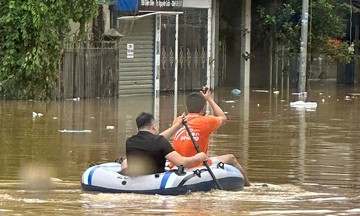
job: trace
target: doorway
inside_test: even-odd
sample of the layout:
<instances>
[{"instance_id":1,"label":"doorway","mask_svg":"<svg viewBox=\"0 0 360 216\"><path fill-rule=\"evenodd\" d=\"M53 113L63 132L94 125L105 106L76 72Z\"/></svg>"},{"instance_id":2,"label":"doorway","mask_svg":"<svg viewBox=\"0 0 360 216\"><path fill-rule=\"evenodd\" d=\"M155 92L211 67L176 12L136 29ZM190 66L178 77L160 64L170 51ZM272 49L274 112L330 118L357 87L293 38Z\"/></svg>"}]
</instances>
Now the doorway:
<instances>
[{"instance_id":1,"label":"doorway","mask_svg":"<svg viewBox=\"0 0 360 216\"><path fill-rule=\"evenodd\" d=\"M241 42L241 12L242 2L237 0L229 0L225 1L219 1L219 67L219 86L226 87L235 87L240 85L240 74Z\"/></svg>"}]
</instances>

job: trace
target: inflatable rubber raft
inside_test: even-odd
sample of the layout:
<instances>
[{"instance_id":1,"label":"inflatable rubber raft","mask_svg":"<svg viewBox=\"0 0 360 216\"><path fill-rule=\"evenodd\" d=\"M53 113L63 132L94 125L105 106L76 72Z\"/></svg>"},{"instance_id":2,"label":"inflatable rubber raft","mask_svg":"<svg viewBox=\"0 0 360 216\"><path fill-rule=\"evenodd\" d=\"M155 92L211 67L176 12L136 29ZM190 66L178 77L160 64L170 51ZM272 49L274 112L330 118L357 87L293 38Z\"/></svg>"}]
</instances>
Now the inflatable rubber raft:
<instances>
[{"instance_id":1,"label":"inflatable rubber raft","mask_svg":"<svg viewBox=\"0 0 360 216\"><path fill-rule=\"evenodd\" d=\"M117 193L134 193L149 194L174 195L187 194L193 192L208 191L217 188L216 184L205 166L188 169L178 170L176 169L168 170L162 173L157 173L143 176L131 177L119 174L121 170L121 164L114 162L111 162L93 166L85 171L82 176L82 186L83 190L90 191ZM240 171L231 165L220 163L209 166L210 168L224 190L233 191L238 191L244 188L244 178Z\"/></svg>"}]
</instances>

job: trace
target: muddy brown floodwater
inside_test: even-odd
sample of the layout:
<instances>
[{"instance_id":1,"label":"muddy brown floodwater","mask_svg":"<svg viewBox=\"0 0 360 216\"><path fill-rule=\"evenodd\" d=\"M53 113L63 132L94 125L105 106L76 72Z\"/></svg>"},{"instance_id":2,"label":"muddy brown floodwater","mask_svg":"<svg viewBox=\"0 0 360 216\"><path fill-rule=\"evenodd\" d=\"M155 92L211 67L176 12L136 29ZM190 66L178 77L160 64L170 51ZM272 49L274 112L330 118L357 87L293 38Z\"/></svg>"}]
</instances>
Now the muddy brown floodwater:
<instances>
[{"instance_id":1,"label":"muddy brown floodwater","mask_svg":"<svg viewBox=\"0 0 360 216\"><path fill-rule=\"evenodd\" d=\"M174 95L163 95L158 98L144 96L117 98L68 100L47 102L21 101L0 101L0 215L180 215L360 215L360 101L360 88L339 86L333 83L311 83L308 93L308 101L317 103L316 109L305 109L293 108L288 105L298 99L291 91L277 94L259 89L253 89L249 92L243 92L239 95L233 95L229 88L218 88L214 93L215 99L228 116L228 123L219 129L211 138L210 155L233 153L246 170L253 185L238 192L215 191L176 196L92 193L82 191L80 182L82 173L92 163L107 162L125 154L125 139L136 132L135 117L142 111L153 112L159 120L162 131L171 123L174 114L184 112L184 93L178 94L178 104L174 110Z\"/></svg>"}]
</instances>

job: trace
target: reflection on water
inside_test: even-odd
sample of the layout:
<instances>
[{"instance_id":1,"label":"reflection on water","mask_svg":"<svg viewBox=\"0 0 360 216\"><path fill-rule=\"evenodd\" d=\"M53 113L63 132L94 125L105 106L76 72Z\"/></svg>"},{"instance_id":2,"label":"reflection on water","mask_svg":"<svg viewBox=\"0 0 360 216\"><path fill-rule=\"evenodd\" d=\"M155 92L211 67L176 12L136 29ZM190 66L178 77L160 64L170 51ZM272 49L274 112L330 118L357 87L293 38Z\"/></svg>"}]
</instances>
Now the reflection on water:
<instances>
[{"instance_id":1,"label":"reflection on water","mask_svg":"<svg viewBox=\"0 0 360 216\"><path fill-rule=\"evenodd\" d=\"M81 173L92 163L100 163L113 160L125 154L125 139L136 132L135 119L138 113L144 111L156 113L162 131L172 122L174 112L180 114L185 111L184 102L185 96L182 92L178 96L178 105L174 111L174 99L172 95L163 95L155 100L151 97L134 97L115 99L93 99L74 101L55 101L47 103L28 101L0 101L0 197L0 215L55 214L72 215L87 214L116 215L114 214L185 215L191 214L208 215L226 214L235 215L301 215L305 214L316 215L355 215L359 214L360 168L359 97L360 89L352 88L348 89L340 86L318 83L310 85L311 89L308 94L308 100L319 103L316 110L294 109L288 104L298 98L290 93L279 94L263 91L243 92L239 95L232 95L230 89L218 89L215 93L215 98L228 116L228 123L217 131L212 138L210 155L233 153L246 169L254 185L239 192L214 191L209 193L196 193L184 196L158 196L127 194L107 194L82 192L80 185Z\"/></svg>"}]
</instances>

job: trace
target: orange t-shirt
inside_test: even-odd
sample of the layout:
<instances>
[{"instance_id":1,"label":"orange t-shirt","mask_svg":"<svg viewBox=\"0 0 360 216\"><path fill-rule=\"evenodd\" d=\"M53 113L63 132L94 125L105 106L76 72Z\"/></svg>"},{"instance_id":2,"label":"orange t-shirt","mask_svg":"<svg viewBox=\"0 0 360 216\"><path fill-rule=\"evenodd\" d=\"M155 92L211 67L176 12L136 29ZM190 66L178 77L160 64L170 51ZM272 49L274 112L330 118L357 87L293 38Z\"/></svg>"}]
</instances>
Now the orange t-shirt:
<instances>
[{"instance_id":1,"label":"orange t-shirt","mask_svg":"<svg viewBox=\"0 0 360 216\"><path fill-rule=\"evenodd\" d=\"M209 142L209 138L212 132L216 130L222 123L220 118L212 115L207 115L203 116L196 113L189 113L186 117L188 124L190 130L201 151L207 154ZM173 147L180 155L188 157L196 155L198 153L194 146L192 141L186 130L185 126L181 127L175 134L173 138ZM192 167L198 166L202 166L202 163L192 164Z\"/></svg>"}]
</instances>

